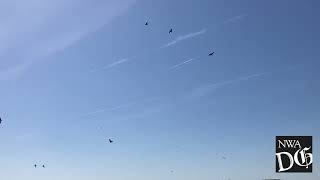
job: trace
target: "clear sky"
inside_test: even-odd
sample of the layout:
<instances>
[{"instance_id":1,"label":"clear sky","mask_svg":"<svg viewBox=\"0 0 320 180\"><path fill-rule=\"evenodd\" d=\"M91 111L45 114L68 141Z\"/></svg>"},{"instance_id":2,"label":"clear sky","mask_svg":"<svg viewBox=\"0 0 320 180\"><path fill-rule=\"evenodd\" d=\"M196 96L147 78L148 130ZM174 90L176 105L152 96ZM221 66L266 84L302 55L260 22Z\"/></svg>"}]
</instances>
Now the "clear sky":
<instances>
[{"instance_id":1,"label":"clear sky","mask_svg":"<svg viewBox=\"0 0 320 180\"><path fill-rule=\"evenodd\" d=\"M5 0L0 2L0 115L3 121L0 127L0 180L150 180L198 180L255 180L265 178L281 178L293 180L319 180L320 128L320 70L319 53L320 48L319 1L315 0L300 1L288 0L255 1L251 0L136 0L67 0ZM314 139L314 174L275 174L275 139L276 135L312 135ZM33 168L34 164L45 164L47 168ZM106 141L111 138L115 141L112 145ZM208 56L214 50L214 56ZM174 32L169 34L170 27ZM144 25L147 20L149 25Z\"/></svg>"}]
</instances>

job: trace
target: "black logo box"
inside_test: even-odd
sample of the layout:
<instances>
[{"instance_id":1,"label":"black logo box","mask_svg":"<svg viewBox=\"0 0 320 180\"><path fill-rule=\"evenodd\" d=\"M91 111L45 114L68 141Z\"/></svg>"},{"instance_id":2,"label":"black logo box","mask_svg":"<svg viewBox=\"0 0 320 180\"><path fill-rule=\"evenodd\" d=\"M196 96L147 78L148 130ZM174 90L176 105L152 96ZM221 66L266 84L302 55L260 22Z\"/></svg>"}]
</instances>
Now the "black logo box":
<instances>
[{"instance_id":1,"label":"black logo box","mask_svg":"<svg viewBox=\"0 0 320 180\"><path fill-rule=\"evenodd\" d=\"M284 140L298 140L302 148L309 147L311 147L311 149L307 152L312 153L312 145L313 139L312 141L312 136L276 136L276 153L285 152L287 152L291 154L293 156L300 147L293 148L291 147L283 147L282 145L280 149L279 146L279 140L283 141ZM301 167L294 163L293 167L289 170L280 173L311 173L312 171L312 164L308 167L310 168ZM288 166L289 162L289 159L284 159L283 164L285 167ZM276 156L276 172L279 173L279 166L278 161Z\"/></svg>"}]
</instances>

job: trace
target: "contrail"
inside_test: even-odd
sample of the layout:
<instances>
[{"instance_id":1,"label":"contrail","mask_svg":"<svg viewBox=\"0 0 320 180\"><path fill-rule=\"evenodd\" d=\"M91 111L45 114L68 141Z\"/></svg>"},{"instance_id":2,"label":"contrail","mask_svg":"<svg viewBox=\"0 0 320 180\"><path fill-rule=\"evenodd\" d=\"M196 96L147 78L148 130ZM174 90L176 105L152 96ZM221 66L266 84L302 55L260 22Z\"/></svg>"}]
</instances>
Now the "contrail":
<instances>
[{"instance_id":1,"label":"contrail","mask_svg":"<svg viewBox=\"0 0 320 180\"><path fill-rule=\"evenodd\" d=\"M166 44L165 44L159 48L153 49L153 51L160 50L163 48L167 48L168 47L176 44L180 42L188 39L193 38L206 33L207 31L207 29L202 29L202 30L183 35L177 37L172 41ZM104 70L109 69L124 63L137 57L139 54L134 57L132 57L129 59L126 58L124 59L119 60L108 65L103 67L91 70L90 72L95 72ZM235 22L244 18L248 15L246 14L240 14L240 15L232 17L224 21L223 23L226 24ZM173 66L168 69L173 69L178 67L195 59L189 59L189 60Z\"/></svg>"},{"instance_id":2,"label":"contrail","mask_svg":"<svg viewBox=\"0 0 320 180\"><path fill-rule=\"evenodd\" d=\"M125 108L129 108L139 104L148 103L150 103L160 99L161 98L154 97L153 98L149 98L143 99L139 101L131 102L123 104L116 106L103 108L93 111L82 114L82 116L87 116L94 115L100 113L112 111L114 111Z\"/></svg>"},{"instance_id":3,"label":"contrail","mask_svg":"<svg viewBox=\"0 0 320 180\"><path fill-rule=\"evenodd\" d=\"M253 78L257 78L271 73L258 73L254 74L245 76L242 76L232 80L223 81L223 82L214 83L210 85L208 85L212 88L219 88L226 85L236 83L240 81L243 81L248 80Z\"/></svg>"},{"instance_id":4,"label":"contrail","mask_svg":"<svg viewBox=\"0 0 320 180\"><path fill-rule=\"evenodd\" d=\"M194 90L191 94L192 97L201 97L211 92L211 91L225 86L228 85L236 83L243 81L249 80L255 78L256 78L267 75L272 73L274 72L271 72L267 73L258 73L245 76L243 76L230 80L228 80L220 82L214 83L204 86L199 87Z\"/></svg>"},{"instance_id":5,"label":"contrail","mask_svg":"<svg viewBox=\"0 0 320 180\"><path fill-rule=\"evenodd\" d=\"M164 45L162 48L165 48L173 45L181 41L191 38L201 35L205 33L206 33L206 29L203 29L203 30L196 32L180 36L176 38L172 41Z\"/></svg>"},{"instance_id":6,"label":"contrail","mask_svg":"<svg viewBox=\"0 0 320 180\"><path fill-rule=\"evenodd\" d=\"M189 59L185 61L170 67L169 68L169 69L173 69L178 68L178 67L190 62L196 59L192 58L190 59Z\"/></svg>"},{"instance_id":7,"label":"contrail","mask_svg":"<svg viewBox=\"0 0 320 180\"><path fill-rule=\"evenodd\" d=\"M130 102L132 103L128 103L112 107L104 108L89 112L82 115L83 116L87 116L96 114L109 111L113 111L124 108L133 106L134 105L138 103L136 102Z\"/></svg>"},{"instance_id":8,"label":"contrail","mask_svg":"<svg viewBox=\"0 0 320 180\"><path fill-rule=\"evenodd\" d=\"M105 66L103 67L92 70L89 72L95 72L103 70L109 69L121 64L126 62L130 60L126 58L122 59L121 59Z\"/></svg>"},{"instance_id":9,"label":"contrail","mask_svg":"<svg viewBox=\"0 0 320 180\"><path fill-rule=\"evenodd\" d=\"M235 16L228 19L224 21L224 24L232 23L240 20L246 17L247 16L249 15L245 14L241 14L236 16Z\"/></svg>"},{"instance_id":10,"label":"contrail","mask_svg":"<svg viewBox=\"0 0 320 180\"><path fill-rule=\"evenodd\" d=\"M108 69L123 63L128 61L130 59L123 59L116 61L102 68L104 69Z\"/></svg>"}]
</instances>

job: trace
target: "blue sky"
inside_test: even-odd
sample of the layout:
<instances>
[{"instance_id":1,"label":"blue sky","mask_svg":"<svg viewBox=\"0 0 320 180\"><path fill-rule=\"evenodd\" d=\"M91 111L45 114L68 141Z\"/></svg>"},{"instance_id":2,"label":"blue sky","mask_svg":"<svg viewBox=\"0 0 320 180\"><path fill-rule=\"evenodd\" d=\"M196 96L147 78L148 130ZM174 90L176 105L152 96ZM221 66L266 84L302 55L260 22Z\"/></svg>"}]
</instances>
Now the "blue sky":
<instances>
[{"instance_id":1,"label":"blue sky","mask_svg":"<svg viewBox=\"0 0 320 180\"><path fill-rule=\"evenodd\" d=\"M179 179L183 180L200 179L204 180L281 178L293 180L315 180L319 178L320 99L319 42L319 1L297 1L202 0L150 1L145 0L69 1L58 0L28 1L12 0L0 2L0 101L0 114L4 122L0 127L0 179L7 180L56 180L110 179L114 180L137 179ZM276 135L314 135L314 151L315 157L314 174L275 174L274 141ZM34 163L47 165L47 169L33 168ZM107 138L114 138L115 144L107 144ZM214 56L207 56L211 51L215 51ZM168 34L169 28L173 28L173 34ZM148 20L149 26L143 25Z\"/></svg>"}]
</instances>

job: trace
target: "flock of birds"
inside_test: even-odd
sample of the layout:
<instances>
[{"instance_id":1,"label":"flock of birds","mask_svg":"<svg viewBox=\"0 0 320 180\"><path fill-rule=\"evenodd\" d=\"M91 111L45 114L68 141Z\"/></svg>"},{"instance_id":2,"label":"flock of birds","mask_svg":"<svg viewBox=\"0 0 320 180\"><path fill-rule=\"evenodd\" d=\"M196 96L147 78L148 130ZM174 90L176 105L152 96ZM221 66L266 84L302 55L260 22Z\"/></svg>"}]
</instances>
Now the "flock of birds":
<instances>
[{"instance_id":1,"label":"flock of birds","mask_svg":"<svg viewBox=\"0 0 320 180\"><path fill-rule=\"evenodd\" d=\"M109 138L108 137L108 141L110 144L115 142L113 141L115 140L113 140ZM207 55L209 56L213 56L215 52L211 52ZM170 28L169 33L169 34L173 33L173 28ZM148 26L149 24L148 20L146 23L145 21L145 26ZM0 126L2 124L2 120L0 116ZM34 168L36 168L39 166L36 164L34 164ZM226 158L227 157L223 157L221 158L225 160ZM45 165L40 166L43 168L45 168ZM169 171L172 173L173 171L174 170Z\"/></svg>"},{"instance_id":2,"label":"flock of birds","mask_svg":"<svg viewBox=\"0 0 320 180\"><path fill-rule=\"evenodd\" d=\"M38 165L36 164L34 164L34 166L36 169ZM42 168L45 168L45 165L42 165Z\"/></svg>"},{"instance_id":3,"label":"flock of birds","mask_svg":"<svg viewBox=\"0 0 320 180\"><path fill-rule=\"evenodd\" d=\"M114 141L112 139L108 139L109 143L113 143ZM2 123L2 118L0 116L0 126ZM36 164L34 164L34 168L37 168L39 166ZM43 165L40 167L44 168L47 166Z\"/></svg>"},{"instance_id":4,"label":"flock of birds","mask_svg":"<svg viewBox=\"0 0 320 180\"><path fill-rule=\"evenodd\" d=\"M107 139L110 144L114 143L114 140L109 138ZM174 33L173 32L173 28L170 28L168 32L170 34ZM211 52L207 55L209 56L213 56L215 52L213 52L215 51ZM145 26L148 26L149 24L149 23L147 20L145 23ZM2 121L3 121L1 117L0 118L0 125L2 125ZM225 160L228 158L224 156L223 155L222 159ZM36 164L34 164L34 168L36 168L39 166ZM46 168L46 167L47 166L43 165L39 167ZM169 171L172 173L175 171L171 170ZM280 179L271 179L274 180L282 180ZM231 180L230 178L226 180ZM263 179L266 180L270 180L268 179Z\"/></svg>"},{"instance_id":5,"label":"flock of birds","mask_svg":"<svg viewBox=\"0 0 320 180\"><path fill-rule=\"evenodd\" d=\"M114 140L113 140L109 138L108 137L108 141L110 144L114 142ZM207 55L210 56L214 56L212 55L216 52L211 52ZM169 34L173 33L173 29L171 28L170 27ZM148 20L145 24L147 27L149 24ZM0 116L0 126L2 124L2 120ZM224 160L228 159L224 156L221 158ZM39 166L36 164L34 164L34 168L36 168ZM43 165L40 167L44 168L47 166ZM169 172L173 173L175 171L172 170ZM230 180L232 179L227 179ZM276 180L278 180L277 178Z\"/></svg>"}]
</instances>

